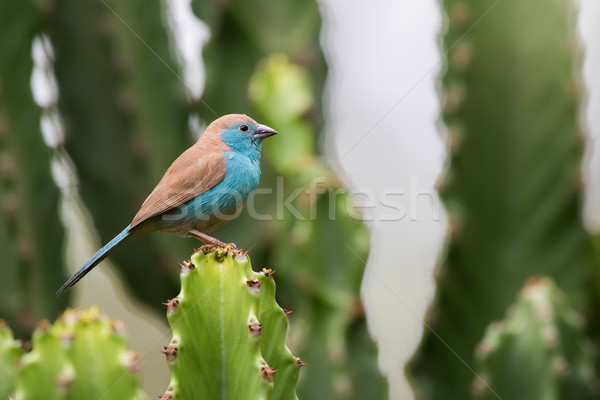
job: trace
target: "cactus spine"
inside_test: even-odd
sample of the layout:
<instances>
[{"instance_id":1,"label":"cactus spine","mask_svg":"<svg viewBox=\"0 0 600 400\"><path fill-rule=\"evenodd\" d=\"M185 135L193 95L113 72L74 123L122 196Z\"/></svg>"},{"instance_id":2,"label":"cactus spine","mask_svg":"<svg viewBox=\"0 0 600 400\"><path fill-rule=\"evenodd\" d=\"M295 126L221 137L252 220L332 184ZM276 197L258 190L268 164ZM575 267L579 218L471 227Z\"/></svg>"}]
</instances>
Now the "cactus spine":
<instances>
[{"instance_id":1,"label":"cactus spine","mask_svg":"<svg viewBox=\"0 0 600 400\"><path fill-rule=\"evenodd\" d=\"M286 313L275 303L275 285L272 277L273 271L264 269L259 273L254 272L245 253L235 250L218 249L211 251L194 253L190 262L181 263L181 291L177 297L166 302L168 320L173 333L171 342L162 351L166 356L172 373L170 385L163 398L180 400L205 398L210 399L296 399L295 386L301 361L293 356L285 343L287 324Z\"/></svg>"}]
</instances>

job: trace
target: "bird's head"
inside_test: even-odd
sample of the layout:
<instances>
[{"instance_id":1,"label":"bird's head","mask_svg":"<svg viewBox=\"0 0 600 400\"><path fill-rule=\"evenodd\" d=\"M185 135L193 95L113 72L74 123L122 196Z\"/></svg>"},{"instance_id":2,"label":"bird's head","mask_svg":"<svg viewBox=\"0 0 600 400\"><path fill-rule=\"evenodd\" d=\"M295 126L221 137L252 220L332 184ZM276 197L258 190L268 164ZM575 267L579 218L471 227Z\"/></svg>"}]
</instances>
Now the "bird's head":
<instances>
[{"instance_id":1,"label":"bird's head","mask_svg":"<svg viewBox=\"0 0 600 400\"><path fill-rule=\"evenodd\" d=\"M262 140L278 133L275 130L265 125L260 124L248 116L240 114L231 114L221 117L216 120L207 128L206 133L218 134L221 139L233 150L245 153L252 152L260 152Z\"/></svg>"}]
</instances>

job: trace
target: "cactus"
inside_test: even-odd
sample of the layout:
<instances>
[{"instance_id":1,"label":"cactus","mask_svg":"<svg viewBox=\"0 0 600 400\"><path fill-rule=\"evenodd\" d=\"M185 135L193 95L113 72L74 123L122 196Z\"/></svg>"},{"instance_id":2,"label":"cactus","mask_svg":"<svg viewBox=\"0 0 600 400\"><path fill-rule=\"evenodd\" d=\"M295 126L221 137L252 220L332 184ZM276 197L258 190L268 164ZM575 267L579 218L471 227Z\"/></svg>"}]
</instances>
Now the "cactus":
<instances>
[{"instance_id":1,"label":"cactus","mask_svg":"<svg viewBox=\"0 0 600 400\"><path fill-rule=\"evenodd\" d=\"M24 351L18 342L14 340L13 334L4 321L0 319L0 399L5 399L14 394L15 386L17 375L17 364Z\"/></svg>"},{"instance_id":2,"label":"cactus","mask_svg":"<svg viewBox=\"0 0 600 400\"><path fill-rule=\"evenodd\" d=\"M32 96L31 81L33 67L32 52L32 42L35 36L40 34L41 13L34 1L19 2L0 2L0 252L2 259L0 286L0 316L6 319L18 338L26 338L35 327L35 321L44 318L55 318L66 305L69 297L56 299L54 293L61 283L64 273L63 267L64 263L63 247L64 229L58 214L60 195L50 168L54 153L45 143L40 128L41 110Z\"/></svg>"},{"instance_id":3,"label":"cactus","mask_svg":"<svg viewBox=\"0 0 600 400\"><path fill-rule=\"evenodd\" d=\"M509 308L506 316L502 321L493 323L487 328L484 338L477 348L478 374L481 379L474 379L473 392L477 399L495 399L499 398L516 400L523 399L557 400L562 399L576 400L593 398L598 395L598 383L593 366L596 352L591 341L585 337L585 329L582 316L572 309L565 295L549 277L529 279L516 302Z\"/></svg>"},{"instance_id":4,"label":"cactus","mask_svg":"<svg viewBox=\"0 0 600 400\"><path fill-rule=\"evenodd\" d=\"M151 188L157 183L174 160L194 142L197 132L191 132L188 128L188 118L191 106L186 99L181 70L173 58L174 51L169 45L169 35L167 29L157 29L165 24L165 2L155 1L136 0L124 2L113 2L114 11L128 23L126 25L113 19L115 34L109 37L117 49L113 56L121 64L120 73L124 79L123 85L120 89L131 102L132 128L135 132L133 139L141 145L137 149L148 178L144 179ZM180 260L189 255L189 249L196 244L194 239L185 239L171 235L150 238L160 251L160 256L166 271L171 271L172 260ZM120 261L124 274L132 262L125 262L131 253L115 260ZM134 277L129 283L136 286L137 281ZM173 282L174 287L176 280L173 275ZM143 38L143 44L137 36ZM169 294L175 291L169 288ZM130 271L131 277L136 274ZM137 34L133 36L131 30ZM152 304L155 308L157 303Z\"/></svg>"},{"instance_id":5,"label":"cactus","mask_svg":"<svg viewBox=\"0 0 600 400\"><path fill-rule=\"evenodd\" d=\"M53 326L47 321L40 322L32 337L32 351L22 357L17 381L15 398L20 400L35 399L125 399L140 400L148 398L137 386L137 378L132 372L136 370L138 365L138 356L127 350L123 323L106 317L94 307L86 311L66 310Z\"/></svg>"},{"instance_id":6,"label":"cactus","mask_svg":"<svg viewBox=\"0 0 600 400\"><path fill-rule=\"evenodd\" d=\"M165 354L172 374L169 387L163 398L172 398L180 400L205 398L250 399L296 399L295 385L302 362L293 356L285 344L287 325L287 314L275 303L275 285L272 277L273 271L264 269L259 273L253 272L246 254L238 250L215 249L195 252L190 261L181 264L181 291L177 297L164 303L167 307L167 315L173 334L170 344L161 351Z\"/></svg>"},{"instance_id":7,"label":"cactus","mask_svg":"<svg viewBox=\"0 0 600 400\"><path fill-rule=\"evenodd\" d=\"M30 43L34 33L46 32L55 49L55 71L60 93L58 106L65 129L65 147L78 175L78 190L95 223L102 241L107 241L126 224L170 161L191 141L185 128L188 113L198 111L206 123L216 116L199 102L185 105L183 86L171 71L178 71L167 42L167 31L159 23L164 17L163 4L138 1L123 3L111 1L96 3L67 0L55 3L7 2L0 4L0 29L5 33L0 40L7 45L0 58L13 94L28 95L30 67L8 57L17 47L22 60L30 56ZM315 177L326 176L326 188L338 189L339 182L315 154L317 131L322 119L320 101L326 66L319 46L320 18L317 2L283 1L275 5L264 0L236 1L224 3L193 1L194 8L211 28L211 40L204 53L207 69L207 86L203 100L218 113L244 112L270 123L283 132L281 146L265 149L263 187L276 187L276 172L286 177L286 197L293 186L304 187ZM297 344L323 372L333 371L332 381L326 373L311 373L328 389L323 393L344 392L358 376L368 376L370 384L356 387L380 398L386 386L377 371L375 347L368 337L358 297L368 234L364 226L342 214L339 222L323 221L296 224L281 221L258 223L245 214L218 232L219 237L251 247L256 236L262 240L253 250L253 259L269 265L272 260L287 266L297 259L301 272L287 271L281 279L290 291L283 295L300 320L306 318L312 333L325 335L313 349L305 342ZM45 249L36 253L46 265L27 276L40 285L29 292L41 306L52 307L52 313L32 313L17 289L21 271L15 244L10 240L13 228L0 219L0 246L9 242L3 254L7 270L0 282L0 311L15 327L20 320L32 327L39 314L50 318L65 306L58 306L53 294L63 281L62 260L52 256L61 252L62 229L55 210L48 206L58 192L51 191L52 179L46 173L39 186L44 195L32 199L43 203L34 208L37 222L47 234L40 243ZM187 243L179 238L150 235L133 240L114 254L116 264L136 296L152 307L174 291L174 274L165 267ZM302 85L293 89L297 95L283 100L303 100L279 118L277 109L244 94L260 59L276 51L286 54L260 66L281 90L280 80L272 65L279 64L285 76L295 65ZM263 214L276 216L275 196L263 196L259 202ZM29 134L38 133L39 110L32 107L26 121ZM328 204L332 192L311 199L302 195L295 205ZM51 153L41 151L37 142L31 164L44 166ZM298 286L294 279L300 277L319 286L317 291ZM295 246L289 256L275 245ZM308 394L316 388L306 379L303 385ZM331 307L320 309L321 299L327 298ZM6 187L0 184L0 198L4 201ZM314 232L318 237L309 240L303 233ZM336 197L345 209L345 194ZM295 338L306 338L299 327ZM305 247L314 244L318 251L310 252ZM358 258L344 244L350 243ZM143 268L143 285L138 278ZM308 159L311 168L303 168ZM355 346L351 352L343 346ZM23 159L28 154L24 144Z\"/></svg>"},{"instance_id":8,"label":"cactus","mask_svg":"<svg viewBox=\"0 0 600 400\"><path fill-rule=\"evenodd\" d=\"M164 2L129 1L81 2L65 0L58 2L4 2L0 5L2 38L1 61L5 69L0 73L10 84L4 89L11 99L19 99L30 93L31 41L35 34L47 33L55 51L55 73L60 93L58 108L65 127L65 148L73 163L78 180L78 192L91 215L102 242L106 243L128 223L137 209L169 165L193 140L187 128L188 115L198 112L203 118L202 123L209 123L218 114L238 112L256 115L245 93L257 61L274 51L289 51L289 55L311 68L314 86L322 88L326 67L319 45L320 17L317 1L302 2L284 1L276 5L260 0L221 3L193 1L194 8L211 28L211 41L204 51L207 73L207 88L201 101L186 102L184 89L167 28ZM167 266L187 254L191 242L170 236L161 238L152 235L129 242L112 256L124 279L137 297L151 308L174 292L176 279ZM45 297L46 292L52 294L64 279L63 261L48 255L60 252L62 239L57 211L47 205L58 192L50 193L48 173L41 186L47 194L34 199L45 204L34 209L51 215L38 215L37 221L53 221L42 229L53 241L44 252L48 265L39 271L49 274L36 290L52 310L39 313L14 294L0 300L0 314L6 317L18 334L33 329L36 320L42 317L53 319L66 305L67 298L51 301ZM255 233L257 225L246 217L235 229L223 231L223 237L241 244ZM30 108L23 131L39 135L39 109ZM45 165L47 154L35 146L30 151L32 166ZM2 293L11 293L19 277L6 274ZM321 92L314 91L313 102L320 104ZM16 265L11 271L23 270L7 256L7 264ZM312 115L314 120L321 121L320 107ZM16 202L11 199L2 204L24 204L21 197ZM28 328L21 330L18 321L28 321ZM255 254L270 246L266 243L255 249ZM264 176L263 185L274 186L267 181L274 177ZM145 277L143 286L137 278L143 271ZM0 239L4 232L4 221L0 221ZM20 318L12 315L18 307ZM267 223L259 229L270 230ZM267 259L266 250L260 257ZM16 253L8 250L1 254Z\"/></svg>"},{"instance_id":9,"label":"cactus","mask_svg":"<svg viewBox=\"0 0 600 400\"><path fill-rule=\"evenodd\" d=\"M55 4L46 26L56 54L55 71L60 90L59 110L65 121L66 149L72 160L78 176L81 198L91 213L102 243L106 243L126 226L159 178L147 171L166 170L164 158L148 154L148 148L155 148L144 127L139 127L135 124L138 111L148 100L138 101L138 97L144 96L125 84L133 66L139 76L147 76L143 69L153 68L154 64L143 66L131 61L132 50L126 53L120 43L122 23L110 11L106 4L65 0ZM136 296L151 306L160 305L160 301L176 290L175 277L165 272L172 256L169 248L152 237L139 237L113 254L115 263ZM161 6L156 2L144 5L144 11L136 14L154 18L155 9ZM165 96L164 110L169 110L175 103L171 97ZM171 131L162 133L172 139L186 134L185 130L173 136ZM176 129L181 127L180 121L170 120L165 125L171 125ZM170 148L168 157L173 160L175 150L161 144L156 147ZM157 81L165 84L169 81L165 76L152 81L151 86ZM143 285L138 285L140 273L145 276ZM158 29L156 36L166 36L166 31ZM160 166L156 166L154 159L162 161ZM164 269L157 265L164 262ZM180 141L176 141L182 150Z\"/></svg>"},{"instance_id":10,"label":"cactus","mask_svg":"<svg viewBox=\"0 0 600 400\"><path fill-rule=\"evenodd\" d=\"M192 141L187 126L189 112L199 112L205 124L214 119L216 114L235 112L255 114L245 92L256 62L270 52L289 50L290 55L310 66L317 86L322 87L326 67L319 45L320 16L316 1L298 3L288 0L276 5L258 0L218 4L211 2L194 1L193 5L201 18L211 27L211 40L203 52L207 70L206 89L202 100L186 104L184 90L165 26L164 3L143 1L91 3L67 0L54 4L44 22L56 51L56 74L61 93L59 109L65 121L67 150L77 171L82 199L90 211L103 243L108 241L131 219L135 211L169 165ZM170 236L159 238L152 236L136 238L111 256L135 295L152 308L174 290L175 277L168 275L168 265L187 254L191 242ZM242 244L255 234L256 224L246 217L219 235ZM143 287L137 279L143 268L145 278ZM313 101L320 105L320 90L313 95ZM314 112L314 119L321 121L321 112ZM261 21L250 28L250 20ZM266 175L262 183L270 186Z\"/></svg>"},{"instance_id":11,"label":"cactus","mask_svg":"<svg viewBox=\"0 0 600 400\"><path fill-rule=\"evenodd\" d=\"M298 189L304 190L291 205L290 215L276 214L281 220L275 221L275 241L270 258L271 265L282 266L278 281L287 306L293 309L299 323L291 326L292 348L312 367L304 372L298 386L299 398L356 399L382 399L386 397L387 386L377 367L377 350L368 333L360 296L360 290L369 244L368 232L353 210L348 194L331 170L315 153L315 136L305 116L313 105L310 79L306 71L281 54L264 59L252 78L249 90L250 97L259 111L260 119L286 133L274 143L265 143L265 152L271 155L272 169L282 176L284 199Z\"/></svg>"},{"instance_id":12,"label":"cactus","mask_svg":"<svg viewBox=\"0 0 600 400\"><path fill-rule=\"evenodd\" d=\"M250 113L253 109L253 105L241 90L246 90L258 62L264 57L280 52L309 69L313 85L320 89L313 94L313 102L317 105L312 117L317 123L321 122L321 89L324 84L326 65L319 43L321 19L317 0L298 2L291 0L285 0L275 3L264 0L233 0L226 3L220 3L192 0L192 5L195 12L211 29L211 38L203 51L206 62L206 86L203 100L220 114L232 109ZM205 108L200 108L200 114L208 121L214 119L214 114ZM248 21L262 21L253 24Z\"/></svg>"},{"instance_id":13,"label":"cactus","mask_svg":"<svg viewBox=\"0 0 600 400\"><path fill-rule=\"evenodd\" d=\"M577 109L581 101L579 56L575 27L575 13L571 1L486 1L444 0L443 5L448 17L448 29L444 37L444 47L448 52L448 63L443 77L444 99L444 120L448 128L449 169L442 182L441 193L448 211L450 224L448 249L437 275L438 291L435 303L427 318L427 327L436 334L425 331L422 345L410 367L418 395L430 399L470 399L475 347L489 324L501 317L527 279L539 275L549 275L566 292L575 308L582 308L586 302L585 278L590 274L589 238L580 221L581 192L579 171L583 144Z\"/></svg>"}]
</instances>

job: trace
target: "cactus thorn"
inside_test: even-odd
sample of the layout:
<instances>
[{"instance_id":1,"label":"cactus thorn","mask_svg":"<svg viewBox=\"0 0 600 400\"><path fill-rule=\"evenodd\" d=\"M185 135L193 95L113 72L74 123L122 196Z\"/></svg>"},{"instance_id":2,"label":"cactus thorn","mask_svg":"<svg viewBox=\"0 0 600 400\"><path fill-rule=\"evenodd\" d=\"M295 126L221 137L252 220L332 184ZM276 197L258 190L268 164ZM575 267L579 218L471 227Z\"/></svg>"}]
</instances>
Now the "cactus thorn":
<instances>
[{"instance_id":1,"label":"cactus thorn","mask_svg":"<svg viewBox=\"0 0 600 400\"><path fill-rule=\"evenodd\" d=\"M26 352L30 352L32 349L32 342L29 340L25 341L24 340L21 344L21 348Z\"/></svg>"},{"instance_id":2,"label":"cactus thorn","mask_svg":"<svg viewBox=\"0 0 600 400\"><path fill-rule=\"evenodd\" d=\"M206 255L207 254L214 251L214 246L212 245L204 245L197 249L197 251L199 251Z\"/></svg>"},{"instance_id":3,"label":"cactus thorn","mask_svg":"<svg viewBox=\"0 0 600 400\"><path fill-rule=\"evenodd\" d=\"M175 360L177 356L178 352L178 348L174 346L168 345L170 346L164 346L164 349L159 351L167 356L166 357L166 358L168 362L171 362Z\"/></svg>"},{"instance_id":4,"label":"cactus thorn","mask_svg":"<svg viewBox=\"0 0 600 400\"><path fill-rule=\"evenodd\" d=\"M348 308L348 312L352 320L357 320L364 317L365 313L364 306L360 298L355 298L350 304Z\"/></svg>"},{"instance_id":5,"label":"cactus thorn","mask_svg":"<svg viewBox=\"0 0 600 400\"><path fill-rule=\"evenodd\" d=\"M560 340L559 336L559 332L555 326L546 326L542 331L542 339L545 344L553 347L558 345Z\"/></svg>"},{"instance_id":6,"label":"cactus thorn","mask_svg":"<svg viewBox=\"0 0 600 400\"><path fill-rule=\"evenodd\" d=\"M476 347L475 352L476 356L481 359L487 358L491 352L492 348L491 345L484 340L482 340Z\"/></svg>"},{"instance_id":7,"label":"cactus thorn","mask_svg":"<svg viewBox=\"0 0 600 400\"><path fill-rule=\"evenodd\" d=\"M480 378L476 378L473 382L471 386L471 394L476 398L480 398L484 396L487 392L487 388L486 383Z\"/></svg>"},{"instance_id":8,"label":"cactus thorn","mask_svg":"<svg viewBox=\"0 0 600 400\"><path fill-rule=\"evenodd\" d=\"M273 276L276 271L276 270L269 269L263 268L262 271L265 277L269 278Z\"/></svg>"},{"instance_id":9,"label":"cactus thorn","mask_svg":"<svg viewBox=\"0 0 600 400\"><path fill-rule=\"evenodd\" d=\"M47 331L51 328L51 325L48 319L43 319L38 322L37 327L38 330L46 332Z\"/></svg>"},{"instance_id":10,"label":"cactus thorn","mask_svg":"<svg viewBox=\"0 0 600 400\"><path fill-rule=\"evenodd\" d=\"M4 319L0 319L0 328L7 328L7 324L5 320Z\"/></svg>"},{"instance_id":11,"label":"cactus thorn","mask_svg":"<svg viewBox=\"0 0 600 400\"><path fill-rule=\"evenodd\" d=\"M464 0L459 2L455 3L450 12L449 18L452 23L458 27L464 26L468 22L470 18L471 12L468 5Z\"/></svg>"},{"instance_id":12,"label":"cactus thorn","mask_svg":"<svg viewBox=\"0 0 600 400\"><path fill-rule=\"evenodd\" d=\"M66 376L61 376L60 378L59 376L56 383L59 388L66 389L69 387L72 381L72 379Z\"/></svg>"},{"instance_id":13,"label":"cactus thorn","mask_svg":"<svg viewBox=\"0 0 600 400\"><path fill-rule=\"evenodd\" d=\"M78 314L82 322L87 323L100 320L103 316L103 315L100 311L100 310L97 306L93 306L86 310L78 310L79 312Z\"/></svg>"},{"instance_id":14,"label":"cactus thorn","mask_svg":"<svg viewBox=\"0 0 600 400\"><path fill-rule=\"evenodd\" d=\"M263 378L269 382L273 382L273 375L279 371L272 368L265 364L264 363L261 367L260 372Z\"/></svg>"},{"instance_id":15,"label":"cactus thorn","mask_svg":"<svg viewBox=\"0 0 600 400\"><path fill-rule=\"evenodd\" d=\"M15 196L11 194L7 194L4 199L2 203L2 210L5 215L7 219L11 219L15 217L18 212L19 208L19 204Z\"/></svg>"},{"instance_id":16,"label":"cactus thorn","mask_svg":"<svg viewBox=\"0 0 600 400\"><path fill-rule=\"evenodd\" d=\"M161 303L167 307L167 313L169 314L175 311L176 309L179 305L179 299L177 298L172 298L174 299L166 300L168 301Z\"/></svg>"},{"instance_id":17,"label":"cactus thorn","mask_svg":"<svg viewBox=\"0 0 600 400\"><path fill-rule=\"evenodd\" d=\"M571 369L569 364L565 358L561 357L557 357L553 362L553 365L554 369L558 375L562 377L566 377L570 375L571 373Z\"/></svg>"},{"instance_id":18,"label":"cactus thorn","mask_svg":"<svg viewBox=\"0 0 600 400\"><path fill-rule=\"evenodd\" d=\"M263 282L264 281L259 281L256 279L251 278L246 281L248 289L251 291L249 292L257 293L260 291L260 287Z\"/></svg>"},{"instance_id":19,"label":"cactus thorn","mask_svg":"<svg viewBox=\"0 0 600 400\"><path fill-rule=\"evenodd\" d=\"M129 371L134 373L138 372L142 370L142 366L141 359L138 353L133 350L128 350L127 354L129 358L129 362L128 369Z\"/></svg>"},{"instance_id":20,"label":"cactus thorn","mask_svg":"<svg viewBox=\"0 0 600 400\"><path fill-rule=\"evenodd\" d=\"M18 170L18 166L13 157L9 154L4 153L0 161L0 175L9 178L14 178L15 174Z\"/></svg>"},{"instance_id":21,"label":"cactus thorn","mask_svg":"<svg viewBox=\"0 0 600 400\"><path fill-rule=\"evenodd\" d=\"M294 312L290 310L288 310L284 308L283 310L286 315L289 315Z\"/></svg>"},{"instance_id":22,"label":"cactus thorn","mask_svg":"<svg viewBox=\"0 0 600 400\"><path fill-rule=\"evenodd\" d=\"M180 268L180 273L184 274L195 268L195 265L189 261L183 261L183 263L178 263L178 264Z\"/></svg>"},{"instance_id":23,"label":"cactus thorn","mask_svg":"<svg viewBox=\"0 0 600 400\"><path fill-rule=\"evenodd\" d=\"M248 328L249 334L254 337L258 337L261 336L262 331L263 327L259 322L253 319L249 322Z\"/></svg>"},{"instance_id":24,"label":"cactus thorn","mask_svg":"<svg viewBox=\"0 0 600 400\"><path fill-rule=\"evenodd\" d=\"M117 319L111 319L109 323L112 331L119 334L125 334L126 330L126 326L124 322Z\"/></svg>"},{"instance_id":25,"label":"cactus thorn","mask_svg":"<svg viewBox=\"0 0 600 400\"><path fill-rule=\"evenodd\" d=\"M456 83L446 88L444 106L444 111L448 113L456 111L461 105L464 101L466 96L465 91L466 91L463 85Z\"/></svg>"},{"instance_id":26,"label":"cactus thorn","mask_svg":"<svg viewBox=\"0 0 600 400\"><path fill-rule=\"evenodd\" d=\"M300 367L308 365L307 363L302 362L302 360L298 357L296 357L296 364L297 364L299 368Z\"/></svg>"},{"instance_id":27,"label":"cactus thorn","mask_svg":"<svg viewBox=\"0 0 600 400\"><path fill-rule=\"evenodd\" d=\"M61 334L61 341L64 345L68 345L72 342L74 338L74 334L72 331L68 330Z\"/></svg>"},{"instance_id":28,"label":"cactus thorn","mask_svg":"<svg viewBox=\"0 0 600 400\"><path fill-rule=\"evenodd\" d=\"M170 394L169 394L166 393L162 395L157 399L162 400L173 400L173 396Z\"/></svg>"}]
</instances>

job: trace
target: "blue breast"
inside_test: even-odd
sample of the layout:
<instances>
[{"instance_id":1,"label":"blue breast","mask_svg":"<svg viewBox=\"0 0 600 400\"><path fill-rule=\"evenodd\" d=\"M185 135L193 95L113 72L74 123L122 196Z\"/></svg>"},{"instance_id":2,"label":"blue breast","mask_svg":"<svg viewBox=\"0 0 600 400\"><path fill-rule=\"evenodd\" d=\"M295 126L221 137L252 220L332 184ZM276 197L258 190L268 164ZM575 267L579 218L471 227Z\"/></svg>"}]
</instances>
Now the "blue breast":
<instances>
[{"instance_id":1,"label":"blue breast","mask_svg":"<svg viewBox=\"0 0 600 400\"><path fill-rule=\"evenodd\" d=\"M188 201L185 205L189 214L194 216L198 219L205 219L204 216L211 216L215 214L229 214L233 213L244 204L249 195L254 191L258 184L260 176L260 162L259 158L249 157L245 154L234 151L223 152L225 158L227 171L223 180L213 188Z\"/></svg>"}]
</instances>

